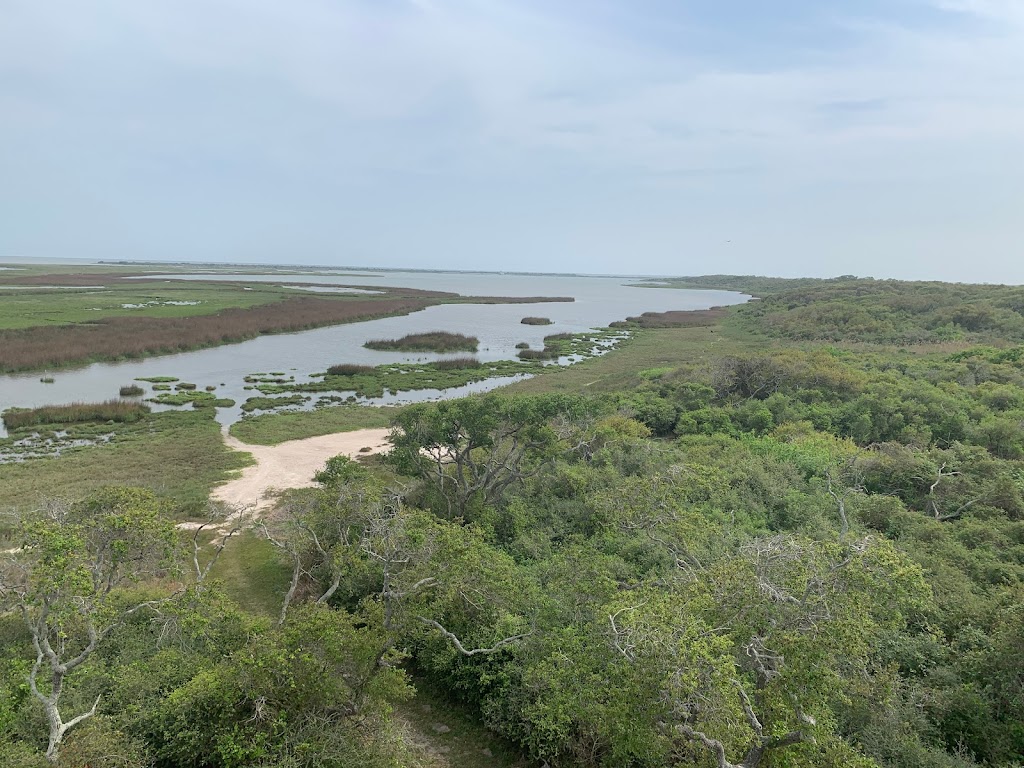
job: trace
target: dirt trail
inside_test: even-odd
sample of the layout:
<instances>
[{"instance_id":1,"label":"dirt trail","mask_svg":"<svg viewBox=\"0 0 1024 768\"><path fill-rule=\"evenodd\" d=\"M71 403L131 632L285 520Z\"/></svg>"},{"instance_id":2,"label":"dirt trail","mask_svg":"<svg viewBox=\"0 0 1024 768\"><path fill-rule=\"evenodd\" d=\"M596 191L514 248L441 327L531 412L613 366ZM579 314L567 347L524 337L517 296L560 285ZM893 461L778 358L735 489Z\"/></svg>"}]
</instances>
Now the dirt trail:
<instances>
[{"instance_id":1,"label":"dirt trail","mask_svg":"<svg viewBox=\"0 0 1024 768\"><path fill-rule=\"evenodd\" d=\"M224 443L230 448L252 454L257 464L243 469L241 476L215 488L211 494L212 499L222 501L237 508L247 508L259 511L272 505L275 490L314 486L313 475L332 457L343 453L349 457L386 452L390 449L389 429L364 429L284 442L275 446L266 446L246 444L226 434Z\"/></svg>"}]
</instances>

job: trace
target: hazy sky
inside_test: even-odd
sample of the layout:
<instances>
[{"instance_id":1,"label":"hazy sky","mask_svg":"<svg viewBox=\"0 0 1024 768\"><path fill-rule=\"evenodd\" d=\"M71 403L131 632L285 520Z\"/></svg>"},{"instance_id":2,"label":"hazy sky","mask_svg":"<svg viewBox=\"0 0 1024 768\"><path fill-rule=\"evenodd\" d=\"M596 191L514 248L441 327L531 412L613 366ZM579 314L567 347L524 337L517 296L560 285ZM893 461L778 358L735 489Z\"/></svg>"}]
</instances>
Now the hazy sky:
<instances>
[{"instance_id":1,"label":"hazy sky","mask_svg":"<svg viewBox=\"0 0 1024 768\"><path fill-rule=\"evenodd\" d=\"M0 0L0 256L213 260L526 270L686 274L720 272L789 275L853 274L1024 283L1024 0L88 0Z\"/></svg>"}]
</instances>

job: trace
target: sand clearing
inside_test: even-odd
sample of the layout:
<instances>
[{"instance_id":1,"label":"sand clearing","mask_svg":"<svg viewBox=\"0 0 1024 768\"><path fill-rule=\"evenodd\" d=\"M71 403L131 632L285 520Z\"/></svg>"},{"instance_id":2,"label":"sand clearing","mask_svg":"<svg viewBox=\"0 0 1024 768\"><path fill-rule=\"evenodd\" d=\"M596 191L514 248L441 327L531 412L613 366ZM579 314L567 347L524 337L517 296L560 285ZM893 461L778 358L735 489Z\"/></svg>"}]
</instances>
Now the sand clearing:
<instances>
[{"instance_id":1,"label":"sand clearing","mask_svg":"<svg viewBox=\"0 0 1024 768\"><path fill-rule=\"evenodd\" d=\"M211 494L212 499L222 501L235 507L262 510L272 505L276 490L314 486L313 475L324 466L327 459L340 454L352 457L374 453L387 452L390 448L388 429L363 429L280 443L275 446L247 445L233 437L225 435L225 444L236 450L251 453L256 461L255 465L244 469L240 477L215 488Z\"/></svg>"}]
</instances>

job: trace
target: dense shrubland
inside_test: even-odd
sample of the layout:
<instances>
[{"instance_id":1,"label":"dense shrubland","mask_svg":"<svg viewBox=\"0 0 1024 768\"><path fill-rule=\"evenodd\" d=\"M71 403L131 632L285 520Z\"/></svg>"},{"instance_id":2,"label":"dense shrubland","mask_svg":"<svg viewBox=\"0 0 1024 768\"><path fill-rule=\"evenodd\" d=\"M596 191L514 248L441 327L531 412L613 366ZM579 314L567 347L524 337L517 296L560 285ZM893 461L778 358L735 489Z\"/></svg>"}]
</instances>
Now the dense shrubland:
<instances>
[{"instance_id":1,"label":"dense shrubland","mask_svg":"<svg viewBox=\"0 0 1024 768\"><path fill-rule=\"evenodd\" d=\"M65 733L58 760L63 765L248 766L415 766L390 710L411 695L414 676L448 690L538 764L554 766L633 766L926 768L1016 767L1024 743L1024 353L990 329L980 344L911 352L856 345L760 344L754 352L723 339L712 356L647 372L632 389L595 397L494 395L407 407L396 415L395 451L385 465L334 459L317 475L317 488L291 492L260 527L291 574L271 616L249 616L200 575L213 550L181 540L169 550L155 496L108 490L56 516L52 509L22 520L23 542L48 542L12 553L3 595L13 608L24 604L26 578L65 605L97 605L109 631L63 684L66 717L96 710ZM32 646L39 599L0 618L5 664L0 670L0 756L13 765L44 765L49 730L43 699L25 686L33 666L49 662ZM160 553L160 567L131 567L138 578L98 588L81 556L128 529L133 536L109 551ZM89 645L88 614L65 609L54 614L70 653ZM768 299L740 313L747 327L778 334ZM901 314L900 333L957 309L950 305ZM918 306L917 290L886 286L884 302ZM841 282L806 306L817 311L854 289ZM838 341L865 341L859 325Z\"/></svg>"}]
</instances>

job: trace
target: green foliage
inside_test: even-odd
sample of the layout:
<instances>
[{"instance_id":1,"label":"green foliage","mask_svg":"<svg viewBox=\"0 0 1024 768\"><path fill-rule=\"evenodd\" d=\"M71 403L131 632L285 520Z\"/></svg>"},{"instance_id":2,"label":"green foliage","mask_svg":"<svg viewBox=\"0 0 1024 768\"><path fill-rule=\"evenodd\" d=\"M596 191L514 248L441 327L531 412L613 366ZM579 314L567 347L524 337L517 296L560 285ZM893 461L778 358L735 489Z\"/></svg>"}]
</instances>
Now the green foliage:
<instances>
[{"instance_id":1,"label":"green foliage","mask_svg":"<svg viewBox=\"0 0 1024 768\"><path fill-rule=\"evenodd\" d=\"M831 281L810 282L766 295L762 300L747 305L738 311L764 333L788 339L911 344L971 340L1024 342L1024 320L1021 288L1016 287L841 278Z\"/></svg>"},{"instance_id":2,"label":"green foliage","mask_svg":"<svg viewBox=\"0 0 1024 768\"><path fill-rule=\"evenodd\" d=\"M156 716L161 730L154 751L159 762L177 766L221 766L227 768L264 764L305 764L311 759L324 766L345 766L358 759L361 764L385 764L386 746L369 744L361 732L387 713L389 702L406 698L411 691L402 672L393 667L377 673L378 653L382 640L379 634L346 612L319 606L295 610L286 625L255 637L227 659L198 674L166 698Z\"/></svg>"},{"instance_id":3,"label":"green foliage","mask_svg":"<svg viewBox=\"0 0 1024 768\"><path fill-rule=\"evenodd\" d=\"M357 462L344 455L338 455L327 460L325 466L314 475L314 481L325 487L330 488L356 481L366 477L367 471Z\"/></svg>"},{"instance_id":4,"label":"green foliage","mask_svg":"<svg viewBox=\"0 0 1024 768\"><path fill-rule=\"evenodd\" d=\"M1024 652L1024 371L1013 338L1016 289L840 279L832 281L721 281L721 287L761 289L768 299L728 314L716 327L637 330L618 352L519 386L590 394L490 395L406 407L393 415L344 407L250 419L235 428L271 441L395 418L393 458L363 465L336 456L316 476L318 487L291 491L264 521L263 536L232 539L213 573L231 583L189 588L154 614L127 619L65 690L72 712L103 696L97 716L67 741L65 756L94 762L115 751L158 766L415 766L391 709L412 695L406 669L452 697L536 763L593 768L717 765L716 752L742 768L1017 768L1024 746L1021 657ZM109 522L31 540L40 580L92 600L81 553L112 539L111 565L139 563L137 539L165 516L139 516L155 499L122 489L75 507L76 514ZM0 757L32 764L45 720L23 683L35 653L15 614L0 620ZM410 366L326 375L324 389L382 387L391 376L440 380L463 372ZM152 593L174 569L169 566L147 582L124 583L109 596L110 612ZM60 611L70 649L83 641L71 600ZM259 374L253 382L269 394L297 391L278 374ZM901 350L867 345L888 338L941 344ZM583 342L574 337L547 341L575 351Z\"/></svg>"}]
</instances>

